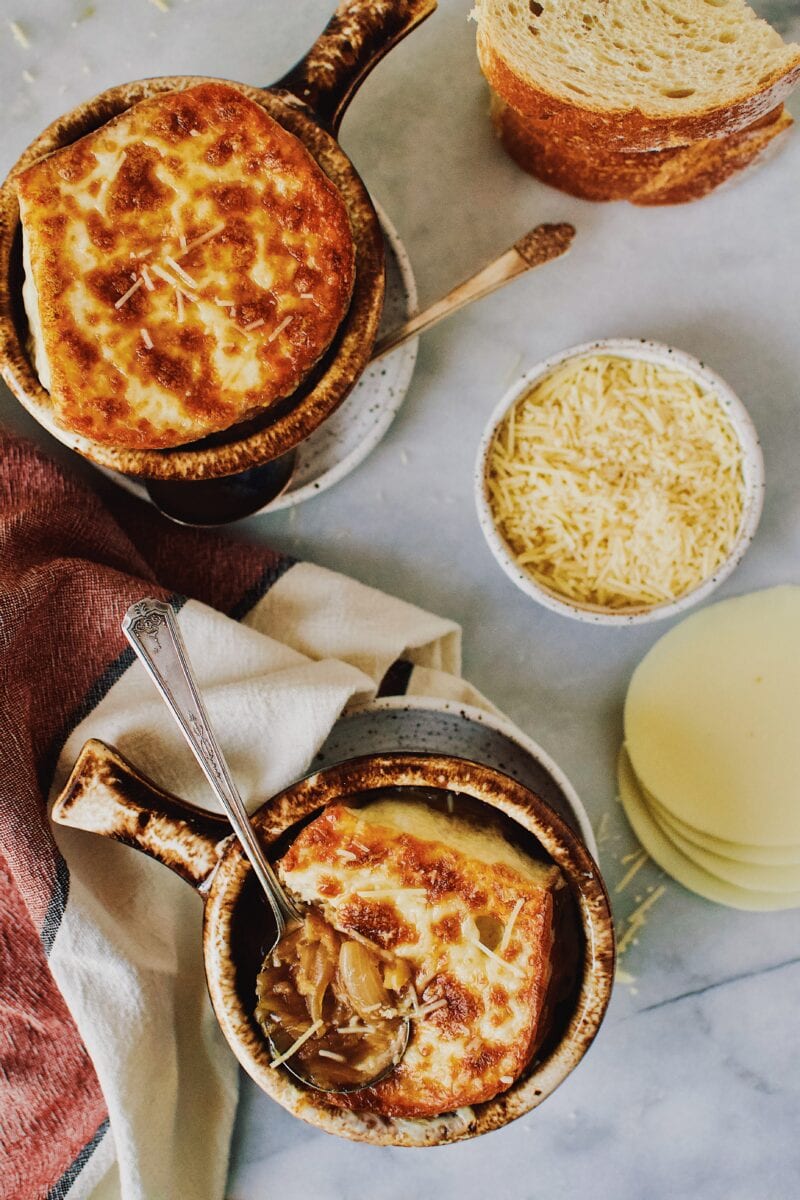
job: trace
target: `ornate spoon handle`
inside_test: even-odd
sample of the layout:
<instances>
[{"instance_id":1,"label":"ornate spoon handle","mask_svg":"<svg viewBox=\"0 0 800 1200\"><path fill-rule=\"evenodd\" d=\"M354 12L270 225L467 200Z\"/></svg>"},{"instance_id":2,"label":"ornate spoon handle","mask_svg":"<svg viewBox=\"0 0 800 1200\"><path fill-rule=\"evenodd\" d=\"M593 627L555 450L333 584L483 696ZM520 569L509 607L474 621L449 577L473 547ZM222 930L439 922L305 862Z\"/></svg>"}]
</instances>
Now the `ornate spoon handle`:
<instances>
[{"instance_id":1,"label":"ornate spoon handle","mask_svg":"<svg viewBox=\"0 0 800 1200\"><path fill-rule=\"evenodd\" d=\"M161 694L222 806L268 898L278 925L278 940L282 936L287 926L303 919L284 891L257 838L245 807L220 748L208 717L172 606L149 597L129 607L122 622L123 632Z\"/></svg>"}]
</instances>

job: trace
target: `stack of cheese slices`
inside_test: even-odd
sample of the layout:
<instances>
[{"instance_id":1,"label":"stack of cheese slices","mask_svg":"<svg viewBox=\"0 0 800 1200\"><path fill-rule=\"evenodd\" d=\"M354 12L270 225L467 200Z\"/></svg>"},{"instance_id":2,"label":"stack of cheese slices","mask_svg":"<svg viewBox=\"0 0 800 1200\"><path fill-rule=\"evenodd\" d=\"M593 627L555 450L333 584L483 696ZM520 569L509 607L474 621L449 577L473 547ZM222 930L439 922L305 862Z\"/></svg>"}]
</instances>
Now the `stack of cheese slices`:
<instances>
[{"instance_id":1,"label":"stack of cheese slices","mask_svg":"<svg viewBox=\"0 0 800 1200\"><path fill-rule=\"evenodd\" d=\"M625 744L620 755L618 775L620 797L634 831L653 859L683 885L712 901L751 911L800 907L800 740L797 721L800 710L800 586L784 585L722 601L690 616L660 639L640 663L631 680L625 706Z\"/></svg>"},{"instance_id":2,"label":"stack of cheese slices","mask_svg":"<svg viewBox=\"0 0 800 1200\"><path fill-rule=\"evenodd\" d=\"M492 89L492 121L506 149L520 166L539 178L574 195L593 200L625 199L644 205L680 203L700 198L749 164L793 124L782 104L800 78L800 46L786 43L741 0L582 0L476 0L477 43L480 65Z\"/></svg>"}]
</instances>

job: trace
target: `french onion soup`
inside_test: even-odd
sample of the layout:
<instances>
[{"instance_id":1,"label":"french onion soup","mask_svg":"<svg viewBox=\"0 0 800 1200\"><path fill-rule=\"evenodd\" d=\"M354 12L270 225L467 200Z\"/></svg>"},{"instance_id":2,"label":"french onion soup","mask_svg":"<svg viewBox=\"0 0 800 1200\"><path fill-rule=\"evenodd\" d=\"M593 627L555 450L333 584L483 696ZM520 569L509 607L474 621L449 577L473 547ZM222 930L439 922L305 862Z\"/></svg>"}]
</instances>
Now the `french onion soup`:
<instances>
[{"instance_id":1,"label":"french onion soup","mask_svg":"<svg viewBox=\"0 0 800 1200\"><path fill-rule=\"evenodd\" d=\"M24 296L35 366L61 427L112 447L156 450L186 444L255 416L296 390L330 345L349 306L354 280L354 241L346 207L336 188L299 140L235 87L212 81L143 100L92 133L32 164L17 177L25 273Z\"/></svg>"},{"instance_id":2,"label":"french onion soup","mask_svg":"<svg viewBox=\"0 0 800 1200\"><path fill-rule=\"evenodd\" d=\"M485 1101L508 1089L525 1070L545 1040L555 1006L569 989L577 963L577 949L563 933L569 893L558 867L528 855L507 840L499 828L446 810L410 796L412 789L386 790L364 807L333 803L300 832L277 865L281 881L307 911L303 927L289 934L264 961L257 980L256 1018L278 1051L272 1066L295 1060L299 1074L324 1088L347 1088L326 1096L326 1103L384 1115L413 1118L433 1116ZM405 1022L412 1033L404 1056Z\"/></svg>"}]
</instances>

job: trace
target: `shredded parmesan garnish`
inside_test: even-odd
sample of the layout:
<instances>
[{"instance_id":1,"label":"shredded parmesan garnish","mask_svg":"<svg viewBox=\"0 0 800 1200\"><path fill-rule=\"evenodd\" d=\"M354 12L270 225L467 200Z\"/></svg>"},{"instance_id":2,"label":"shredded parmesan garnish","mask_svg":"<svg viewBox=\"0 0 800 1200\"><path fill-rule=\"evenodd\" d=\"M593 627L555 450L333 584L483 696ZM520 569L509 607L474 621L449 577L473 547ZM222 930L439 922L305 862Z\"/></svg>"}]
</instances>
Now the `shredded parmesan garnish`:
<instances>
[{"instance_id":1,"label":"shredded parmesan garnish","mask_svg":"<svg viewBox=\"0 0 800 1200\"><path fill-rule=\"evenodd\" d=\"M147 349L153 349L154 344L150 335L146 328L142 327L140 330L141 337L144 344Z\"/></svg>"},{"instance_id":2,"label":"shredded parmesan garnish","mask_svg":"<svg viewBox=\"0 0 800 1200\"><path fill-rule=\"evenodd\" d=\"M344 1064L347 1060L345 1056L335 1052L325 1050L321 1048L318 1052L318 1056L327 1058Z\"/></svg>"},{"instance_id":3,"label":"shredded parmesan garnish","mask_svg":"<svg viewBox=\"0 0 800 1200\"><path fill-rule=\"evenodd\" d=\"M142 285L142 279L137 279L132 285L114 304L115 309L120 309Z\"/></svg>"},{"instance_id":4,"label":"shredded parmesan garnish","mask_svg":"<svg viewBox=\"0 0 800 1200\"><path fill-rule=\"evenodd\" d=\"M634 911L628 918L628 925L618 944L617 950L619 957L623 954L635 939L646 922L648 912L652 907L664 894L666 890L665 885L659 885Z\"/></svg>"},{"instance_id":5,"label":"shredded parmesan garnish","mask_svg":"<svg viewBox=\"0 0 800 1200\"><path fill-rule=\"evenodd\" d=\"M296 1053L302 1046L307 1041L323 1026L324 1022L321 1019L316 1021L291 1045L287 1051L271 1061L270 1066L273 1069L277 1067L286 1061Z\"/></svg>"},{"instance_id":6,"label":"shredded parmesan garnish","mask_svg":"<svg viewBox=\"0 0 800 1200\"><path fill-rule=\"evenodd\" d=\"M176 289L175 291L177 311L177 319L179 323L183 323L185 315L185 309L183 295L181 289Z\"/></svg>"},{"instance_id":7,"label":"shredded parmesan garnish","mask_svg":"<svg viewBox=\"0 0 800 1200\"><path fill-rule=\"evenodd\" d=\"M146 266L142 266L140 270L141 277L145 287L150 292L154 291L154 286L148 270Z\"/></svg>"},{"instance_id":8,"label":"shredded parmesan garnish","mask_svg":"<svg viewBox=\"0 0 800 1200\"><path fill-rule=\"evenodd\" d=\"M9 28L15 40L22 48L27 49L31 47L31 42L24 29L17 21L9 21Z\"/></svg>"},{"instance_id":9,"label":"shredded parmesan garnish","mask_svg":"<svg viewBox=\"0 0 800 1200\"><path fill-rule=\"evenodd\" d=\"M235 302L217 298L213 301L217 306L225 308L235 308Z\"/></svg>"},{"instance_id":10,"label":"shredded parmesan garnish","mask_svg":"<svg viewBox=\"0 0 800 1200\"><path fill-rule=\"evenodd\" d=\"M502 939L498 946L498 953L502 956L510 942L514 927L520 912L525 902L524 898L519 898L516 902L505 927Z\"/></svg>"},{"instance_id":11,"label":"shredded parmesan garnish","mask_svg":"<svg viewBox=\"0 0 800 1200\"><path fill-rule=\"evenodd\" d=\"M486 946L479 939L473 939L473 945L488 957L497 962L519 976L524 978L524 972L515 964L504 959Z\"/></svg>"},{"instance_id":12,"label":"shredded parmesan garnish","mask_svg":"<svg viewBox=\"0 0 800 1200\"><path fill-rule=\"evenodd\" d=\"M249 332L258 328L264 325L265 321L263 317L255 320L251 322L243 327L244 332Z\"/></svg>"},{"instance_id":13,"label":"shredded parmesan garnish","mask_svg":"<svg viewBox=\"0 0 800 1200\"><path fill-rule=\"evenodd\" d=\"M357 855L351 851L343 848L341 848L336 851L338 857L344 861L348 862L357 860Z\"/></svg>"},{"instance_id":14,"label":"shredded parmesan garnish","mask_svg":"<svg viewBox=\"0 0 800 1200\"><path fill-rule=\"evenodd\" d=\"M306 300L314 299L313 293L308 292L304 292L299 294L299 298Z\"/></svg>"},{"instance_id":15,"label":"shredded parmesan garnish","mask_svg":"<svg viewBox=\"0 0 800 1200\"><path fill-rule=\"evenodd\" d=\"M280 334L289 324L293 319L292 315L287 315L271 333L267 339L268 344L277 338Z\"/></svg>"},{"instance_id":16,"label":"shredded parmesan garnish","mask_svg":"<svg viewBox=\"0 0 800 1200\"><path fill-rule=\"evenodd\" d=\"M154 274L174 288L179 288L183 285L173 275L168 272L158 263L151 264L151 269Z\"/></svg>"},{"instance_id":17,"label":"shredded parmesan garnish","mask_svg":"<svg viewBox=\"0 0 800 1200\"><path fill-rule=\"evenodd\" d=\"M499 530L520 567L542 586L572 601L622 609L667 602L695 588L714 573L728 555L739 530L743 504L742 447L719 399L684 372L648 362L600 354L565 363L515 403L499 428L490 451L487 479L490 504Z\"/></svg>"},{"instance_id":18,"label":"shredded parmesan garnish","mask_svg":"<svg viewBox=\"0 0 800 1200\"><path fill-rule=\"evenodd\" d=\"M182 281L190 287L196 289L200 286L194 278L183 269L175 259L170 256L166 255L165 258L166 263L172 268Z\"/></svg>"},{"instance_id":19,"label":"shredded parmesan garnish","mask_svg":"<svg viewBox=\"0 0 800 1200\"><path fill-rule=\"evenodd\" d=\"M505 1075L499 1077L499 1082L507 1086L513 1083L513 1076Z\"/></svg>"},{"instance_id":20,"label":"shredded parmesan garnish","mask_svg":"<svg viewBox=\"0 0 800 1200\"><path fill-rule=\"evenodd\" d=\"M181 250L186 250L187 246L187 240L184 234L182 232L179 236L179 243ZM196 135L197 131L195 130L191 130L189 135Z\"/></svg>"},{"instance_id":21,"label":"shredded parmesan garnish","mask_svg":"<svg viewBox=\"0 0 800 1200\"><path fill-rule=\"evenodd\" d=\"M421 1006L411 1015L410 1019L423 1019L429 1014L447 1006L448 1002L445 997Z\"/></svg>"},{"instance_id":22,"label":"shredded parmesan garnish","mask_svg":"<svg viewBox=\"0 0 800 1200\"><path fill-rule=\"evenodd\" d=\"M648 859L648 853L642 849L641 853L636 856L634 861L622 879L617 885L615 889L615 893L622 893L630 882L642 867Z\"/></svg>"},{"instance_id":23,"label":"shredded parmesan garnish","mask_svg":"<svg viewBox=\"0 0 800 1200\"><path fill-rule=\"evenodd\" d=\"M222 221L204 234L194 239L184 248L182 248L180 253L177 257L181 258L190 253L195 249L217 235L224 230L226 222Z\"/></svg>"}]
</instances>

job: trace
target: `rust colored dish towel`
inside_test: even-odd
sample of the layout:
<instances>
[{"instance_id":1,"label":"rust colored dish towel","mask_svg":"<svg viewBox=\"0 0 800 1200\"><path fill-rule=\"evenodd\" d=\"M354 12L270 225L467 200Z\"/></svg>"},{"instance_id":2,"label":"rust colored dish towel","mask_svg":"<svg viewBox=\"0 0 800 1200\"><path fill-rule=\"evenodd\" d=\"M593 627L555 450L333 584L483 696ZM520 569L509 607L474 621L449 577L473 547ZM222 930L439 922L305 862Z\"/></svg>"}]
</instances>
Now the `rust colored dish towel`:
<instances>
[{"instance_id":1,"label":"rust colored dish towel","mask_svg":"<svg viewBox=\"0 0 800 1200\"><path fill-rule=\"evenodd\" d=\"M302 774L345 707L374 697L384 679L403 673L408 691L486 704L460 677L460 631L455 624L327 570L213 534L174 527L145 505L121 494L106 502L29 443L0 436L0 1079L0 1199L5 1200L98 1196L138 1200L222 1200L237 1093L237 1066L219 1031L207 998L200 948L200 906L193 892L161 866L126 847L84 832L52 826L47 811L85 740L96 736L114 745L157 782L196 804L215 807L199 769L119 629L126 607L147 594L172 599L235 777L251 808Z\"/></svg>"}]
</instances>

